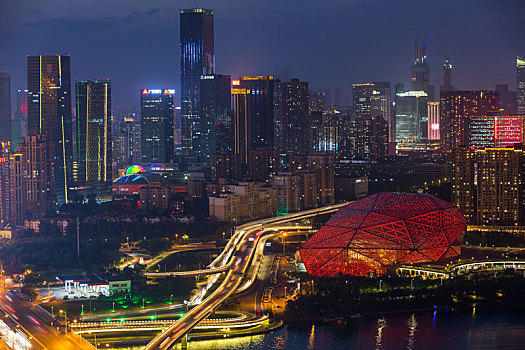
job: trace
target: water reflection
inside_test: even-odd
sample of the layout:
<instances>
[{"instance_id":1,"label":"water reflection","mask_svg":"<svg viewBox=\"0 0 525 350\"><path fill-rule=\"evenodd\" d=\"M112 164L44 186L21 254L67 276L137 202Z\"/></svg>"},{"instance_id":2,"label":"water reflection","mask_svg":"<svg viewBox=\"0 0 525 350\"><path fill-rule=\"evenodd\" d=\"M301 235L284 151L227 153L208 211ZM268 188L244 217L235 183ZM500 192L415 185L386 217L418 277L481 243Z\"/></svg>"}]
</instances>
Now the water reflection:
<instances>
[{"instance_id":1,"label":"water reflection","mask_svg":"<svg viewBox=\"0 0 525 350\"><path fill-rule=\"evenodd\" d=\"M412 314L408 320L408 330L409 328L408 343L406 349L408 350L412 350L414 349L415 339L415 335L417 328L418 325L415 314Z\"/></svg>"},{"instance_id":2,"label":"water reflection","mask_svg":"<svg viewBox=\"0 0 525 350\"><path fill-rule=\"evenodd\" d=\"M313 323L311 330L310 336L308 344L308 348L309 350L313 350L314 349L315 341L315 326Z\"/></svg>"},{"instance_id":3,"label":"water reflection","mask_svg":"<svg viewBox=\"0 0 525 350\"><path fill-rule=\"evenodd\" d=\"M387 326L387 322L385 318L383 317L377 320L377 334L375 337L376 342L375 345L375 349L378 350L382 349L382 345L383 331Z\"/></svg>"},{"instance_id":4,"label":"water reflection","mask_svg":"<svg viewBox=\"0 0 525 350\"><path fill-rule=\"evenodd\" d=\"M346 327L338 327L331 324L286 325L273 333L234 339L203 341L190 341L187 350L223 349L228 350L294 350L298 349L319 350L345 350L349 349L370 350L396 350L400 349L413 350L419 349L432 350L442 350L513 349L522 350L525 331L524 313L506 310L490 311L483 310L478 306L475 311L471 309L451 311L436 311L408 314L387 315L382 317L365 318L351 321ZM117 350L142 350L144 345L131 348L121 348ZM174 349L181 349L179 344Z\"/></svg>"}]
</instances>

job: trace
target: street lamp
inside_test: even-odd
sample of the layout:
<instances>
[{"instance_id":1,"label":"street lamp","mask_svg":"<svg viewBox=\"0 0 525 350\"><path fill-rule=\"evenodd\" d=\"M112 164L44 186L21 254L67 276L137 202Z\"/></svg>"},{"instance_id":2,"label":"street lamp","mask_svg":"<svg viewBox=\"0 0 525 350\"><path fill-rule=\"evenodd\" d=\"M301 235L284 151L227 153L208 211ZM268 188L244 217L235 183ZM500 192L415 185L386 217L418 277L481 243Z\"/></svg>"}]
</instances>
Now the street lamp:
<instances>
[{"instance_id":1,"label":"street lamp","mask_svg":"<svg viewBox=\"0 0 525 350\"><path fill-rule=\"evenodd\" d=\"M382 280L380 280L379 283L379 290L382 290Z\"/></svg>"},{"instance_id":2,"label":"street lamp","mask_svg":"<svg viewBox=\"0 0 525 350\"><path fill-rule=\"evenodd\" d=\"M287 290L287 286L285 286L284 289L284 298L286 302L286 297L288 296L286 294Z\"/></svg>"},{"instance_id":3,"label":"street lamp","mask_svg":"<svg viewBox=\"0 0 525 350\"><path fill-rule=\"evenodd\" d=\"M285 250L285 245L286 241L285 243L286 232L282 234L284 235L282 237L283 243L283 255L286 255Z\"/></svg>"},{"instance_id":4,"label":"street lamp","mask_svg":"<svg viewBox=\"0 0 525 350\"><path fill-rule=\"evenodd\" d=\"M146 307L144 305L145 299L142 299L142 308Z\"/></svg>"},{"instance_id":5,"label":"street lamp","mask_svg":"<svg viewBox=\"0 0 525 350\"><path fill-rule=\"evenodd\" d=\"M113 302L112 305L112 312L115 312L115 302Z\"/></svg>"}]
</instances>

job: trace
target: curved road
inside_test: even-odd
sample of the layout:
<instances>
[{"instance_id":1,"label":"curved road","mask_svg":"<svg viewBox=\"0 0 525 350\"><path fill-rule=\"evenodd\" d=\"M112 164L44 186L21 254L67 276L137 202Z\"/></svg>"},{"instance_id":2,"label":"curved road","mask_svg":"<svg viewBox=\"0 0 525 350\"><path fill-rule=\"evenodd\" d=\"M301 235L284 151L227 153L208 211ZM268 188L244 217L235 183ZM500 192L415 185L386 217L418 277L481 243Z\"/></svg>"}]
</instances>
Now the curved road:
<instances>
[{"instance_id":1,"label":"curved road","mask_svg":"<svg viewBox=\"0 0 525 350\"><path fill-rule=\"evenodd\" d=\"M219 264L218 270L228 266L229 270L222 284L201 303L191 310L151 341L144 349L148 350L159 349L164 350L168 349L180 340L199 322L213 312L225 300L236 291L241 282L242 278L249 268L258 243L265 231L272 231L281 229L282 225L294 221L300 220L319 215L327 214L338 210L348 202L325 207L252 222L239 227L221 255L211 264L213 268L207 270L207 274L214 273L209 270L214 270L216 265Z\"/></svg>"}]
</instances>

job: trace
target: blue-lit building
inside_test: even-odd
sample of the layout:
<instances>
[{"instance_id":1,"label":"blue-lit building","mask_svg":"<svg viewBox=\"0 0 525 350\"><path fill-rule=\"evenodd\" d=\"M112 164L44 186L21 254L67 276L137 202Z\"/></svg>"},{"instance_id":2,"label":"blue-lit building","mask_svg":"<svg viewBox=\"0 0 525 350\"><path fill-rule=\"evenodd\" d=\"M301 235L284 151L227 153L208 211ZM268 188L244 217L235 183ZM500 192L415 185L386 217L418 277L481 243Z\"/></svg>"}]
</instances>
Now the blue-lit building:
<instances>
[{"instance_id":1,"label":"blue-lit building","mask_svg":"<svg viewBox=\"0 0 525 350\"><path fill-rule=\"evenodd\" d=\"M181 80L181 120L182 152L183 156L198 157L199 142L201 138L200 133L202 129L200 114L200 90L201 76L209 76L215 74L214 45L214 21L213 10L199 8L195 9L181 9L180 14Z\"/></svg>"}]
</instances>

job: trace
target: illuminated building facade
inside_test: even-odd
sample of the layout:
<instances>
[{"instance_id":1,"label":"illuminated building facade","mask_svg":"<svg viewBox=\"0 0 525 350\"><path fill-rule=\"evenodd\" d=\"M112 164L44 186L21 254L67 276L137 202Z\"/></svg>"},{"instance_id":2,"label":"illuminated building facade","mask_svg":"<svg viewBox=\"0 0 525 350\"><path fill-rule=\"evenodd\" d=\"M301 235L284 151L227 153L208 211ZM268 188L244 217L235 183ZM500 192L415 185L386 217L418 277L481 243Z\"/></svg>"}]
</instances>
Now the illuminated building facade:
<instances>
[{"instance_id":1,"label":"illuminated building facade","mask_svg":"<svg viewBox=\"0 0 525 350\"><path fill-rule=\"evenodd\" d=\"M11 225L22 225L26 217L27 205L27 197L25 171L25 166L24 157L22 153L17 152L10 155L9 163L10 185L9 189L10 207L10 216L9 221Z\"/></svg>"},{"instance_id":2,"label":"illuminated building facade","mask_svg":"<svg viewBox=\"0 0 525 350\"><path fill-rule=\"evenodd\" d=\"M48 56L27 56L28 112L28 134L44 134L49 142L51 162L54 166L53 172L54 186L56 193L56 200L59 205L68 201L69 188L72 184L72 167L73 159L72 128L71 97L70 60L69 55L50 55Z\"/></svg>"},{"instance_id":3,"label":"illuminated building facade","mask_svg":"<svg viewBox=\"0 0 525 350\"><path fill-rule=\"evenodd\" d=\"M331 152L339 159L342 149L341 144L343 127L341 121L336 117L331 115L324 118L321 112L312 112L310 118L309 132L310 134L310 147L309 152Z\"/></svg>"},{"instance_id":4,"label":"illuminated building facade","mask_svg":"<svg viewBox=\"0 0 525 350\"><path fill-rule=\"evenodd\" d=\"M429 100L427 93L424 91L408 91L406 92L401 92L396 94L396 142L404 147L410 147L410 146L420 142L426 141L428 136L428 113L427 109Z\"/></svg>"},{"instance_id":5,"label":"illuminated building facade","mask_svg":"<svg viewBox=\"0 0 525 350\"><path fill-rule=\"evenodd\" d=\"M516 88L517 92L517 113L520 115L525 116L525 58L518 56L517 59L517 84Z\"/></svg>"},{"instance_id":6,"label":"illuminated building facade","mask_svg":"<svg viewBox=\"0 0 525 350\"><path fill-rule=\"evenodd\" d=\"M421 194L378 193L343 206L313 235L304 243L299 252L309 275L335 277L339 274L358 276L369 275L381 275L385 273L388 266L394 263L417 263L434 261L459 255L461 243L466 226L465 219L457 207L433 196Z\"/></svg>"},{"instance_id":7,"label":"illuminated building facade","mask_svg":"<svg viewBox=\"0 0 525 350\"><path fill-rule=\"evenodd\" d=\"M233 103L233 108L234 140L234 154L238 156L242 164L246 165L248 161L248 150L250 145L249 138L249 128L250 124L248 113L248 99L247 95L251 92L250 89L236 87L232 87L231 92Z\"/></svg>"},{"instance_id":8,"label":"illuminated building facade","mask_svg":"<svg viewBox=\"0 0 525 350\"><path fill-rule=\"evenodd\" d=\"M283 136L281 145L276 145L276 148L288 154L309 153L309 135L307 131L309 125L308 82L302 82L297 79L291 79L291 82L281 82L282 96L282 101L283 111L281 115Z\"/></svg>"},{"instance_id":9,"label":"illuminated building facade","mask_svg":"<svg viewBox=\"0 0 525 350\"><path fill-rule=\"evenodd\" d=\"M55 198L55 187L56 182L53 181L55 168L52 164L52 152L53 141L48 141L47 136L43 134L27 135L18 152L14 154L10 161L11 173L11 212L16 218L13 223L19 225L26 217L33 218L42 218L52 207L53 202Z\"/></svg>"},{"instance_id":10,"label":"illuminated building facade","mask_svg":"<svg viewBox=\"0 0 525 350\"><path fill-rule=\"evenodd\" d=\"M465 216L469 224L488 225L501 225L506 226L521 225L525 223L524 183L525 165L525 155L521 147L492 148L476 149L464 147L459 147L453 151L452 199L454 204L458 206Z\"/></svg>"},{"instance_id":11,"label":"illuminated building facade","mask_svg":"<svg viewBox=\"0 0 525 350\"><path fill-rule=\"evenodd\" d=\"M525 220L524 192L525 182L525 155L522 149L506 148L489 148L476 151L477 155L477 223L480 225L497 225L510 226L523 224Z\"/></svg>"},{"instance_id":12,"label":"illuminated building facade","mask_svg":"<svg viewBox=\"0 0 525 350\"><path fill-rule=\"evenodd\" d=\"M231 106L231 77L228 75L205 75L201 76L200 89L200 130L196 131L199 136L199 144L195 151L196 155L201 162L210 163L212 154L227 152L232 152L234 143L233 138L233 128Z\"/></svg>"},{"instance_id":13,"label":"illuminated building facade","mask_svg":"<svg viewBox=\"0 0 525 350\"><path fill-rule=\"evenodd\" d=\"M277 108L274 104L274 88L276 84L280 85L280 82L274 80L273 76L241 76L238 85L233 84L232 91L234 103L235 153L241 155L241 160L243 164L247 164L248 158L248 151L263 147L274 147L274 121L282 119Z\"/></svg>"},{"instance_id":14,"label":"illuminated building facade","mask_svg":"<svg viewBox=\"0 0 525 350\"><path fill-rule=\"evenodd\" d=\"M475 149L465 146L460 146L452 150L452 169L451 192L451 202L460 209L469 224L475 224L477 219L476 214L476 187L474 182L476 169L474 168L476 152Z\"/></svg>"},{"instance_id":15,"label":"illuminated building facade","mask_svg":"<svg viewBox=\"0 0 525 350\"><path fill-rule=\"evenodd\" d=\"M5 228L10 221L10 211L11 207L10 202L10 168L9 168L11 152L10 149L10 141L0 141L0 229Z\"/></svg>"},{"instance_id":16,"label":"illuminated building facade","mask_svg":"<svg viewBox=\"0 0 525 350\"><path fill-rule=\"evenodd\" d=\"M427 124L428 129L427 133L429 141L438 140L440 139L440 117L439 108L440 102L428 102L427 110L428 116L428 126Z\"/></svg>"},{"instance_id":17,"label":"illuminated building facade","mask_svg":"<svg viewBox=\"0 0 525 350\"><path fill-rule=\"evenodd\" d=\"M352 85L354 113L355 117L381 117L388 122L389 134L389 141L395 141L395 127L391 112L391 86L390 82L373 82L371 83L356 83Z\"/></svg>"},{"instance_id":18,"label":"illuminated building facade","mask_svg":"<svg viewBox=\"0 0 525 350\"><path fill-rule=\"evenodd\" d=\"M141 163L169 163L173 159L175 147L174 140L174 97L175 91L172 89L142 89L140 93L141 95Z\"/></svg>"},{"instance_id":19,"label":"illuminated building facade","mask_svg":"<svg viewBox=\"0 0 525 350\"><path fill-rule=\"evenodd\" d=\"M262 186L255 182L241 182L237 184L226 186L225 191L208 197L209 203L209 215L212 220L221 221L239 224L260 218L271 217L277 215L277 194L274 188L266 186Z\"/></svg>"},{"instance_id":20,"label":"illuminated building facade","mask_svg":"<svg viewBox=\"0 0 525 350\"><path fill-rule=\"evenodd\" d=\"M11 101L10 74L5 72L0 72L0 132L0 141L11 142Z\"/></svg>"},{"instance_id":21,"label":"illuminated building facade","mask_svg":"<svg viewBox=\"0 0 525 350\"><path fill-rule=\"evenodd\" d=\"M182 155L195 157L198 150L200 140L200 136L197 132L201 130L199 113L201 113L200 100L200 92L201 76L209 76L215 74L214 40L214 16L213 11L208 9L197 8L195 9L180 9L180 16L181 80L181 123L182 145Z\"/></svg>"},{"instance_id":22,"label":"illuminated building facade","mask_svg":"<svg viewBox=\"0 0 525 350\"><path fill-rule=\"evenodd\" d=\"M76 130L77 134L77 162L78 166L77 179L78 183L93 184L103 182L107 182L112 180L112 133L111 84L109 80L78 80L76 83L76 96L77 126Z\"/></svg>"},{"instance_id":23,"label":"illuminated building facade","mask_svg":"<svg viewBox=\"0 0 525 350\"><path fill-rule=\"evenodd\" d=\"M450 91L441 93L440 104L440 134L441 144L444 149L449 150L462 146L469 146L469 129L470 117L489 115L489 112L498 110L499 106L498 96L495 92L487 91Z\"/></svg>"}]
</instances>

